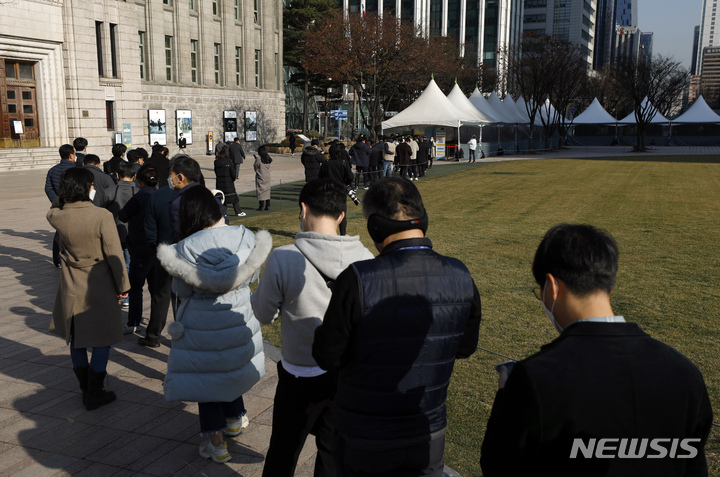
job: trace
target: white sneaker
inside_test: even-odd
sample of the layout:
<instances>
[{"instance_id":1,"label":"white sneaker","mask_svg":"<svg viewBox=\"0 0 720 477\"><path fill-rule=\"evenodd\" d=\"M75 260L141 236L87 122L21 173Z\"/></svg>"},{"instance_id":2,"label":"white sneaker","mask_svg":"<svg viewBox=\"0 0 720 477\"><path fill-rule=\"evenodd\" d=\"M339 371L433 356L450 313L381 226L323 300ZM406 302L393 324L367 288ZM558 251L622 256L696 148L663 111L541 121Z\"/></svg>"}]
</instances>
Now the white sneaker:
<instances>
[{"instance_id":1,"label":"white sneaker","mask_svg":"<svg viewBox=\"0 0 720 477\"><path fill-rule=\"evenodd\" d=\"M213 446L210 440L209 440L199 446L199 455L204 458L208 458L212 459L215 463L224 463L231 460L231 455L228 453L226 443L224 442L218 447Z\"/></svg>"},{"instance_id":2,"label":"white sneaker","mask_svg":"<svg viewBox=\"0 0 720 477\"><path fill-rule=\"evenodd\" d=\"M135 333L138 329L138 327L136 326L129 326L126 324L124 324L123 327L123 333L124 335L131 334Z\"/></svg>"},{"instance_id":3,"label":"white sneaker","mask_svg":"<svg viewBox=\"0 0 720 477\"><path fill-rule=\"evenodd\" d=\"M232 436L236 436L242 433L242 429L247 428L249 424L249 420L247 415L243 415L240 419L229 419L227 422L228 426L224 431L225 435Z\"/></svg>"},{"instance_id":4,"label":"white sneaker","mask_svg":"<svg viewBox=\"0 0 720 477\"><path fill-rule=\"evenodd\" d=\"M236 215L239 217L243 217L247 215L245 212L240 212L240 213Z\"/></svg>"}]
</instances>

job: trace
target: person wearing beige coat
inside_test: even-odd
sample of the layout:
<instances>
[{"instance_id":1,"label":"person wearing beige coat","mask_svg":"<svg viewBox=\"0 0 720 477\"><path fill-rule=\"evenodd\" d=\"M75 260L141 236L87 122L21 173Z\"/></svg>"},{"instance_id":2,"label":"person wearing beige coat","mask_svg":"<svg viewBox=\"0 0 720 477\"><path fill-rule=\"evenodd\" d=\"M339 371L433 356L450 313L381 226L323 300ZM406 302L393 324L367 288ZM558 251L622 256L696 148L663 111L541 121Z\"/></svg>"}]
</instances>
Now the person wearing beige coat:
<instances>
[{"instance_id":1,"label":"person wearing beige coat","mask_svg":"<svg viewBox=\"0 0 720 477\"><path fill-rule=\"evenodd\" d=\"M104 209L96 207L90 200L94 177L90 172L82 168L73 168L63 172L59 197L47 214L47 220L60 233L61 251L61 273L52 314L50 331L70 343L70 352L74 370L83 392L83 401L87 409L91 410L113 401L115 393L103 390L109 347L123 340L121 308L118 303L119 298L126 295L130 285L115 222L111 213ZM88 363L87 348L92 348L92 358Z\"/></svg>"}]
</instances>

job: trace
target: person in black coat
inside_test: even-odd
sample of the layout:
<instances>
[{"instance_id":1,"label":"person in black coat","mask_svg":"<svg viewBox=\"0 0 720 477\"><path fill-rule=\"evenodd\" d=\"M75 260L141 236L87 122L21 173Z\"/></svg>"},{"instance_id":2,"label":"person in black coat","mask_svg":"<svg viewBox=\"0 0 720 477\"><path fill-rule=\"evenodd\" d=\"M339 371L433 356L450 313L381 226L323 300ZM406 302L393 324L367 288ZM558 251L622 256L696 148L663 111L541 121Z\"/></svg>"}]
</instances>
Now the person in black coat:
<instances>
[{"instance_id":1,"label":"person in black coat","mask_svg":"<svg viewBox=\"0 0 720 477\"><path fill-rule=\"evenodd\" d=\"M112 148L112 152L113 156L110 160L106 161L103 165L103 171L117 181L117 177L118 169L117 167L120 162L124 161L125 151L126 153L127 147L123 144L115 144Z\"/></svg>"},{"instance_id":2,"label":"person in black coat","mask_svg":"<svg viewBox=\"0 0 720 477\"><path fill-rule=\"evenodd\" d=\"M347 190L353 182L353 174L348 160L342 158L345 151L341 148L341 143L335 141L330 147L329 151L330 155L330 159L322 164L318 177L321 178L326 178L331 180ZM339 225L340 235L346 235L347 221L345 216ZM347 205L345 201L343 212L347 215Z\"/></svg>"},{"instance_id":3,"label":"person in black coat","mask_svg":"<svg viewBox=\"0 0 720 477\"><path fill-rule=\"evenodd\" d=\"M229 145L228 152L228 156L235 166L235 174L234 179L237 179L239 177L239 173L240 165L242 165L246 156L244 151L241 145L238 137L235 137L232 144Z\"/></svg>"},{"instance_id":4,"label":"person in black coat","mask_svg":"<svg viewBox=\"0 0 720 477\"><path fill-rule=\"evenodd\" d=\"M83 167L90 170L94 177L94 181L95 195L92 200L94 204L99 206L103 199L104 191L116 184L112 177L104 173L99 167L100 163L100 159L97 155L91 154L87 154L84 159L84 163Z\"/></svg>"},{"instance_id":5,"label":"person in black coat","mask_svg":"<svg viewBox=\"0 0 720 477\"><path fill-rule=\"evenodd\" d=\"M383 162L384 148L384 141L382 136L380 136L377 142L372 146L371 150L371 154L369 159L370 179L371 183L373 183L379 179L380 167Z\"/></svg>"},{"instance_id":6,"label":"person in black coat","mask_svg":"<svg viewBox=\"0 0 720 477\"><path fill-rule=\"evenodd\" d=\"M158 172L158 183L161 188L168 184L170 165L169 159L163 155L163 146L159 145L154 145L152 148L152 153L146 163L155 166Z\"/></svg>"},{"instance_id":7,"label":"person in black coat","mask_svg":"<svg viewBox=\"0 0 720 477\"><path fill-rule=\"evenodd\" d=\"M306 182L317 179L321 166L325 161L323 152L319 147L319 142L316 138L312 138L310 146L304 148L301 157L301 162L305 169L305 176Z\"/></svg>"},{"instance_id":8,"label":"person in black coat","mask_svg":"<svg viewBox=\"0 0 720 477\"><path fill-rule=\"evenodd\" d=\"M419 177L424 177L426 169L427 169L431 151L431 146L425 135L422 139L418 144L419 148L417 155L417 161L419 173Z\"/></svg>"},{"instance_id":9,"label":"person in black coat","mask_svg":"<svg viewBox=\"0 0 720 477\"><path fill-rule=\"evenodd\" d=\"M350 156L354 160L356 167L355 185L354 188L358 190L361 173L363 178L363 185L366 190L369 188L369 172L370 156L372 152L370 148L365 142L365 137L361 135L358 138L356 142L350 149Z\"/></svg>"},{"instance_id":10,"label":"person in black coat","mask_svg":"<svg viewBox=\"0 0 720 477\"><path fill-rule=\"evenodd\" d=\"M291 155L294 155L296 147L296 139L294 134L290 132L289 137L289 147L291 151Z\"/></svg>"},{"instance_id":11,"label":"person in black coat","mask_svg":"<svg viewBox=\"0 0 720 477\"><path fill-rule=\"evenodd\" d=\"M225 147L218 153L217 158L214 162L214 169L216 177L216 189L221 190L225 197L225 206L232 205L238 217L242 217L246 215L242 210L239 203L239 199L235 188L234 181L237 176L236 169L236 165L231 161L228 153L229 148Z\"/></svg>"},{"instance_id":12,"label":"person in black coat","mask_svg":"<svg viewBox=\"0 0 720 477\"><path fill-rule=\"evenodd\" d=\"M618 247L611 235L588 225L559 224L548 231L536 251L532 269L538 287L535 293L548 317L560 336L534 355L515 363L511 370L501 366L499 385L482 446L481 466L485 477L541 475L566 476L702 476L708 473L704 449L712 424L712 411L703 377L695 365L679 352L645 334L636 323L627 323L623 317L614 315L610 301L618 266Z\"/></svg>"}]
</instances>

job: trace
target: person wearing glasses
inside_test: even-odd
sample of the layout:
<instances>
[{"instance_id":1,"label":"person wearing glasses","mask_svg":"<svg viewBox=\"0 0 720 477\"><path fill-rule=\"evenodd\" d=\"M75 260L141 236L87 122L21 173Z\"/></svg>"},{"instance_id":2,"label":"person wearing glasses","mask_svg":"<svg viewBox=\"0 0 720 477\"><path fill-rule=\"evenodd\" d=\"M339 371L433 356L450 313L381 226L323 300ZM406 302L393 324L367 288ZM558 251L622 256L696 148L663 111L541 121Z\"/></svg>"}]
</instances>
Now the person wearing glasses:
<instances>
[{"instance_id":1,"label":"person wearing glasses","mask_svg":"<svg viewBox=\"0 0 720 477\"><path fill-rule=\"evenodd\" d=\"M539 475L570 476L708 475L704 448L712 423L712 411L703 377L695 365L679 352L644 333L636 323L629 323L612 311L610 297L615 285L618 262L618 246L610 234L589 225L559 224L548 231L536 251L532 269L538 287L535 291L543 310L560 336L542 348L540 352L516 363L509 374L501 367L499 386L482 446L481 466L485 477Z\"/></svg>"}]
</instances>

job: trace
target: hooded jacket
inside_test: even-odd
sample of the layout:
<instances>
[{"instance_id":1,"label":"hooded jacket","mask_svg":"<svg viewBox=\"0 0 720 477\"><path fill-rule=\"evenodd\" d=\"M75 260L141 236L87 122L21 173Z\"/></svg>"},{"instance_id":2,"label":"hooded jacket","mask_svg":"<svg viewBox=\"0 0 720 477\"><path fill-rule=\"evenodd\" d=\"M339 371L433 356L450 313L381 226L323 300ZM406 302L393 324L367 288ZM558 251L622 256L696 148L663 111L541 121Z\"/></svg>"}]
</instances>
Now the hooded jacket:
<instances>
[{"instance_id":1,"label":"hooded jacket","mask_svg":"<svg viewBox=\"0 0 720 477\"><path fill-rule=\"evenodd\" d=\"M200 231L173 245L159 245L157 258L173 278L173 290L181 301L175 321L167 329L173 339L164 386L165 399L169 401L231 402L252 388L265 374L262 336L259 324L251 309L249 283L258 277L260 267L272 248L272 240L268 231L258 231L257 236L242 226L226 226L222 225Z\"/></svg>"},{"instance_id":2,"label":"hooded jacket","mask_svg":"<svg viewBox=\"0 0 720 477\"><path fill-rule=\"evenodd\" d=\"M281 335L283 360L298 366L317 366L312 356L312 346L315 329L321 324L331 296L331 290L326 280L335 280L339 274L354 262L373 258L372 253L362 245L358 236L343 236L329 235L312 232L301 232L296 235L295 243L275 249L269 256L260 282L251 299L253 309L258 320L264 324L269 324L282 313Z\"/></svg>"},{"instance_id":3,"label":"hooded jacket","mask_svg":"<svg viewBox=\"0 0 720 477\"><path fill-rule=\"evenodd\" d=\"M315 146L306 146L303 150L301 157L301 163L304 165L306 182L317 179L321 166L325 160L323 152Z\"/></svg>"}]
</instances>

